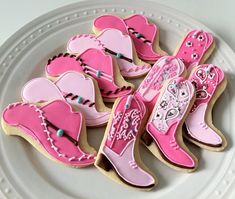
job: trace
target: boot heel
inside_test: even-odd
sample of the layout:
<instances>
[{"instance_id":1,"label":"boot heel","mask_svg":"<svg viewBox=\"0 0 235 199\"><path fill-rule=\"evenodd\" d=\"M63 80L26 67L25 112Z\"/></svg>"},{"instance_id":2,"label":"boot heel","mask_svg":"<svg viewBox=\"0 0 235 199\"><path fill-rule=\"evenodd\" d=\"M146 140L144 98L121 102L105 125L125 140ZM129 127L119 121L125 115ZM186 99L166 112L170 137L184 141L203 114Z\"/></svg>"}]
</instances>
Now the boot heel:
<instances>
[{"instance_id":1,"label":"boot heel","mask_svg":"<svg viewBox=\"0 0 235 199\"><path fill-rule=\"evenodd\" d=\"M108 172L109 171L112 169L112 165L105 155L101 154L100 154L96 164L97 164L97 166Z\"/></svg>"}]
</instances>

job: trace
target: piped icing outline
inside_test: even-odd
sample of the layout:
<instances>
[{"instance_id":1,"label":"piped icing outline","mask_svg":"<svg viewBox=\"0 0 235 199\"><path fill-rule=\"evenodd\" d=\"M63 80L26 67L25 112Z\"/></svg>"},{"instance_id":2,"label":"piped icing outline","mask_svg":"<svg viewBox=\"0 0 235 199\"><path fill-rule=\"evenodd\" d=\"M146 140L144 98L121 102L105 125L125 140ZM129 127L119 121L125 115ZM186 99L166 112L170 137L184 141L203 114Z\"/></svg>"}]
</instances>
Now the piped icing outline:
<instances>
[{"instance_id":1,"label":"piped icing outline","mask_svg":"<svg viewBox=\"0 0 235 199\"><path fill-rule=\"evenodd\" d=\"M14 127L20 128L26 135L30 137L37 142L37 144L41 146L47 154L49 156L64 164L71 166L80 167L88 166L94 163L95 159L95 154L89 154L85 152L77 145L75 146L81 156L79 157L72 155L65 154L64 152L60 152L60 146L55 145L55 140L52 136L52 131L53 127L50 131L49 127L51 127L47 122L47 120L51 120L52 118L48 119L48 117L51 113L50 107L55 107L69 110L69 113L77 116L80 121L77 131L77 135L76 139L78 143L80 138L82 127L82 123L83 117L80 112L74 112L69 105L65 102L61 100L55 100L41 107L37 107L36 105L28 103L22 102L18 102L10 104L5 108L2 114L2 120L8 125ZM38 129L42 132L44 132L45 138L40 138L41 133L33 132L33 128L37 128L37 126L30 127L24 126L24 123L31 119L36 117L39 121L38 122L41 129ZM20 114L20 109L21 107L24 111L25 106L28 110L28 113L21 117L21 121L14 121L14 119L9 116L17 115L9 112L13 109L19 109L19 110L14 110ZM75 144L70 141L67 141L67 142L64 149L69 147L69 142L71 147ZM36 116L30 116L30 112L36 113ZM62 141L66 143L66 138ZM57 135L57 137L62 137L62 135L60 136ZM50 145L46 146L48 142ZM68 133L67 136L71 136ZM86 162L80 162L84 160ZM22 121L25 119L27 121ZM58 115L55 116L58 117ZM75 148L71 149L72 150Z\"/></svg>"},{"instance_id":2,"label":"piped icing outline","mask_svg":"<svg viewBox=\"0 0 235 199\"><path fill-rule=\"evenodd\" d=\"M206 117L207 111L212 99L218 88L225 79L224 71L217 66L210 64L204 64L196 67L191 73L189 77L189 81L191 81L195 88L196 92L196 99L192 108L185 122L187 130L188 135L195 140L195 141L214 148L221 147L223 143L223 139L220 135L216 133L216 130L211 128L206 121Z\"/></svg>"},{"instance_id":3,"label":"piped icing outline","mask_svg":"<svg viewBox=\"0 0 235 199\"><path fill-rule=\"evenodd\" d=\"M90 48L96 48L102 50L111 55L115 57L120 68L121 74L125 77L137 77L147 73L151 68L150 64L145 63L141 62L140 65L135 63L133 51L134 51L132 41L129 35L124 34L120 31L116 29L111 29L109 28L102 31L99 35L95 36L90 34L82 34L73 36L67 43L67 52L75 54L80 54L86 50ZM121 50L115 50L119 48ZM125 48L122 47L125 46Z\"/></svg>"},{"instance_id":4,"label":"piped icing outline","mask_svg":"<svg viewBox=\"0 0 235 199\"><path fill-rule=\"evenodd\" d=\"M212 34L202 30L193 30L189 32L188 32L181 44L179 48L175 54L175 56L182 59L182 60L185 64L186 68L190 70L195 66L199 65L205 57L206 53L208 53L208 51L212 46L214 43L214 39L212 35Z\"/></svg>"},{"instance_id":5,"label":"piped icing outline","mask_svg":"<svg viewBox=\"0 0 235 199\"><path fill-rule=\"evenodd\" d=\"M166 82L157 101L153 111L146 125L146 129L161 153L162 158L172 165L173 165L179 168L188 169L195 169L197 164L192 156L185 149L181 147L177 138L178 134L178 128L182 128L181 125L182 121L181 120L185 118L185 115L190 107L191 101L194 97L194 88L190 81L182 77L178 77L170 80Z\"/></svg>"},{"instance_id":6,"label":"piped icing outline","mask_svg":"<svg viewBox=\"0 0 235 199\"><path fill-rule=\"evenodd\" d=\"M93 27L96 29L101 30L108 28L113 28L117 29L121 31L125 34L129 34L133 41L138 55L140 59L148 61L155 61L159 59L162 55L154 51L153 46L154 43L157 38L158 30L157 26L154 24L148 22L147 18L143 15L138 14L132 15L129 17L123 19L117 16L108 14L107 15L103 15L96 18L93 23ZM141 23L142 27L138 25L140 25ZM147 34L151 34L149 35L147 37ZM148 49L148 53L146 52ZM149 29L148 31L146 30Z\"/></svg>"},{"instance_id":7,"label":"piped icing outline","mask_svg":"<svg viewBox=\"0 0 235 199\"><path fill-rule=\"evenodd\" d=\"M121 87L116 84L116 80L114 72L114 65L111 55L106 55L103 51L96 49L88 49L77 57L68 53L62 54L61 53L57 56L55 56L51 59L48 60L48 63L45 68L46 72L48 76L56 77L67 71L74 71L83 72L91 76L96 79L100 89L102 97L105 99L112 100L118 97L129 94L133 92L133 85L127 84ZM97 59L101 59L102 58L104 62L108 62L106 64L105 73L103 67L101 71L94 68L95 67L100 67L100 65L97 65L101 62ZM83 61L84 56L86 58L86 62L91 62L98 60L95 66L90 66ZM94 59L90 59L91 56ZM59 68L58 64L61 64ZM109 67L106 67L108 63Z\"/></svg>"},{"instance_id":8,"label":"piped icing outline","mask_svg":"<svg viewBox=\"0 0 235 199\"><path fill-rule=\"evenodd\" d=\"M73 71L69 71L64 73L54 82L51 81L44 77L35 78L26 83L23 87L21 93L22 98L24 102L34 103L47 102L52 101L58 99L66 100L67 102L75 107L84 114L86 121L86 126L97 126L105 124L108 120L111 112L103 111L98 111L95 106L96 96L96 92L95 86L93 81L90 77L86 77L84 74L77 72ZM83 90L81 89L82 87L87 89ZM72 91L74 92L67 92Z\"/></svg>"}]
</instances>

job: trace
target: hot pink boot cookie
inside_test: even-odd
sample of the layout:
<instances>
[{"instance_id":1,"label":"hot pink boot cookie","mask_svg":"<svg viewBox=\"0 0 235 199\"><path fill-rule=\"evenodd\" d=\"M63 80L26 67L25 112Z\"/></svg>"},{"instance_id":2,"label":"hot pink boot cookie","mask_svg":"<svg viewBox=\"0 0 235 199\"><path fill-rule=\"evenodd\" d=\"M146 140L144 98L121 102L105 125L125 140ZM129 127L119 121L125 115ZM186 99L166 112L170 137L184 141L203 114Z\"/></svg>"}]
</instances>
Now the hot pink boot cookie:
<instances>
[{"instance_id":1,"label":"hot pink boot cookie","mask_svg":"<svg viewBox=\"0 0 235 199\"><path fill-rule=\"evenodd\" d=\"M183 41L176 52L175 51L175 56L182 59L187 69L191 70L194 67L205 62L211 54L215 47L215 43L212 34L202 30L193 30L188 33L187 34Z\"/></svg>"},{"instance_id":2,"label":"hot pink boot cookie","mask_svg":"<svg viewBox=\"0 0 235 199\"><path fill-rule=\"evenodd\" d=\"M182 125L194 99L194 88L190 81L186 80L182 77L178 77L170 80L164 84L160 95L152 112L150 116L147 124L146 129L149 134L145 134L145 137L142 138L148 149L160 160L167 165L177 170L180 170L190 172L196 169L197 165L197 160L194 156L183 143L182 134Z\"/></svg>"}]
</instances>

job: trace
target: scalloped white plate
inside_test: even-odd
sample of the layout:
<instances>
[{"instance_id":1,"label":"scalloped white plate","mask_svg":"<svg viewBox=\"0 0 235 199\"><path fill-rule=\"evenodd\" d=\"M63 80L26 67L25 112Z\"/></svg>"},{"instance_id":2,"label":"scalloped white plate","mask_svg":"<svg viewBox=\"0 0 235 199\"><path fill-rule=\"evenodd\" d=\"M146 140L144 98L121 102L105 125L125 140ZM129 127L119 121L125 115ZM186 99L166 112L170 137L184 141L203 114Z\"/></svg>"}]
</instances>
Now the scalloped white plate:
<instances>
[{"instance_id":1,"label":"scalloped white plate","mask_svg":"<svg viewBox=\"0 0 235 199\"><path fill-rule=\"evenodd\" d=\"M164 199L179 198L183 199L200 198L235 198L235 192L232 188L235 184L235 162L234 158L235 148L235 136L233 132L235 128L234 117L235 102L234 98L235 72L235 61L233 52L224 41L213 33L216 37L217 48L209 61L222 67L228 76L229 83L225 92L215 105L213 117L215 125L223 131L229 141L229 147L225 152L217 153L201 150L190 144L190 149L200 158L199 168L195 173L189 174L179 173L168 168L152 156L145 148L141 146L141 155L144 161L158 177L160 182L156 188L149 192L144 192L125 188L115 183L101 174L93 167L82 169L67 168L56 164L44 157L25 141L17 137L10 137L0 132L0 189L6 197L11 199L20 198L24 199L41 198L45 199L50 198L64 199L79 198L116 198L130 198L141 199L160 198ZM92 21L96 16L107 13L113 13L124 16L136 13L144 14L160 26L160 39L163 49L172 54L177 44L187 31L193 28L202 28L210 32L205 26L182 14L177 11L152 2L134 0L130 1L104 0L98 2L94 0L70 5L56 10L40 17L33 21L17 32L0 48L0 102L1 110L9 103L20 100L20 90L26 81L37 76L43 75L44 66L48 58L64 49L66 42L73 34L90 32ZM104 128L88 130L89 141L97 150L103 136Z\"/></svg>"}]
</instances>

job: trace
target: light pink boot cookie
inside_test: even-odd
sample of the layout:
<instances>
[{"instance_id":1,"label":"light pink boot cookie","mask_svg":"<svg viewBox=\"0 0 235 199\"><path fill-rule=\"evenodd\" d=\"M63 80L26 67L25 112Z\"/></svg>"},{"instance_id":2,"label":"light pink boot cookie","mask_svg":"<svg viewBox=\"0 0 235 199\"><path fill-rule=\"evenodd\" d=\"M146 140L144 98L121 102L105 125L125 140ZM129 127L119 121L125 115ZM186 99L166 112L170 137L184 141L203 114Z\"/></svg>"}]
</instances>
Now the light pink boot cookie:
<instances>
[{"instance_id":1,"label":"light pink boot cookie","mask_svg":"<svg viewBox=\"0 0 235 199\"><path fill-rule=\"evenodd\" d=\"M182 125L189 110L190 110L192 101L194 100L194 88L190 81L183 79L185 78L180 77L169 80L163 87L160 95L157 101L153 111L149 119L147 124L146 129L149 134L148 137L141 137L149 150L160 160L167 165L177 170L180 170L190 172L196 169L197 165L197 160L194 156L183 143L182 134Z\"/></svg>"},{"instance_id":2,"label":"light pink boot cookie","mask_svg":"<svg viewBox=\"0 0 235 199\"><path fill-rule=\"evenodd\" d=\"M143 101L148 109L150 115L158 98L160 93L160 91L165 81L175 77L184 76L186 75L185 67L183 62L180 59L173 56L164 56L157 61L147 75L138 88L135 92L135 95Z\"/></svg>"},{"instance_id":3,"label":"light pink boot cookie","mask_svg":"<svg viewBox=\"0 0 235 199\"><path fill-rule=\"evenodd\" d=\"M103 15L98 17L94 20L93 27L94 32L102 31L103 30L109 28L117 29L124 33L125 34L129 34L133 41L138 55L140 59L153 63L159 59L162 55L166 55L166 53L161 50L159 46L159 31L156 25L155 24L151 24L149 23L147 18L143 15L142 15L137 14L133 15L123 19L117 16L111 15Z\"/></svg>"},{"instance_id":4,"label":"light pink boot cookie","mask_svg":"<svg viewBox=\"0 0 235 199\"><path fill-rule=\"evenodd\" d=\"M222 93L226 87L226 79L222 70L218 67L214 65L209 64L205 64L199 66L193 70L189 78L195 87L196 91L196 100L185 122L188 132L185 136L191 141L200 147L215 151L221 151L226 147L227 143L225 138L221 132L212 124L212 119L211 112L214 104L216 100Z\"/></svg>"},{"instance_id":5,"label":"light pink boot cookie","mask_svg":"<svg viewBox=\"0 0 235 199\"><path fill-rule=\"evenodd\" d=\"M138 77L143 75L147 73L151 69L151 65L140 60L137 55L134 45L132 44L132 40L129 35L125 35L120 31L116 29L104 29L100 34L95 37L94 35L83 34L74 36L69 40L67 44L67 48L68 52L74 54L78 54L78 55L82 53L88 49L93 48L99 49L104 51L108 54L113 56L117 61L122 76L132 78Z\"/></svg>"},{"instance_id":6,"label":"light pink boot cookie","mask_svg":"<svg viewBox=\"0 0 235 199\"><path fill-rule=\"evenodd\" d=\"M95 150L88 145L86 138L83 133L86 135L86 129L82 114L79 112L73 112L69 104L61 100L56 100L42 107L35 106L37 105L20 102L11 104L3 111L2 118L2 126L6 134L11 135L17 135L22 137L32 144L35 148L47 157L57 162L68 166L77 167L85 167L93 164L95 160ZM83 147L80 147L81 143Z\"/></svg>"},{"instance_id":7,"label":"light pink boot cookie","mask_svg":"<svg viewBox=\"0 0 235 199\"><path fill-rule=\"evenodd\" d=\"M71 71L83 72L93 77L98 83L101 93L101 94L105 101L114 101L118 97L130 94L133 92L134 85L127 82L122 77L118 68L114 61L110 55L106 55L102 50L94 49L88 49L77 57L75 55L71 55L67 53L65 54L60 54L51 58L46 66L46 74L50 77L57 77L64 73L64 72Z\"/></svg>"},{"instance_id":8,"label":"light pink boot cookie","mask_svg":"<svg viewBox=\"0 0 235 199\"><path fill-rule=\"evenodd\" d=\"M147 116L146 109L144 103L133 95L129 95L116 100L112 112L112 116L109 121L97 158L95 165L101 172L115 180L120 183L134 187L142 189L151 189L156 183L155 179L149 172L147 168L141 162L139 155L138 148L139 139Z\"/></svg>"}]
</instances>

